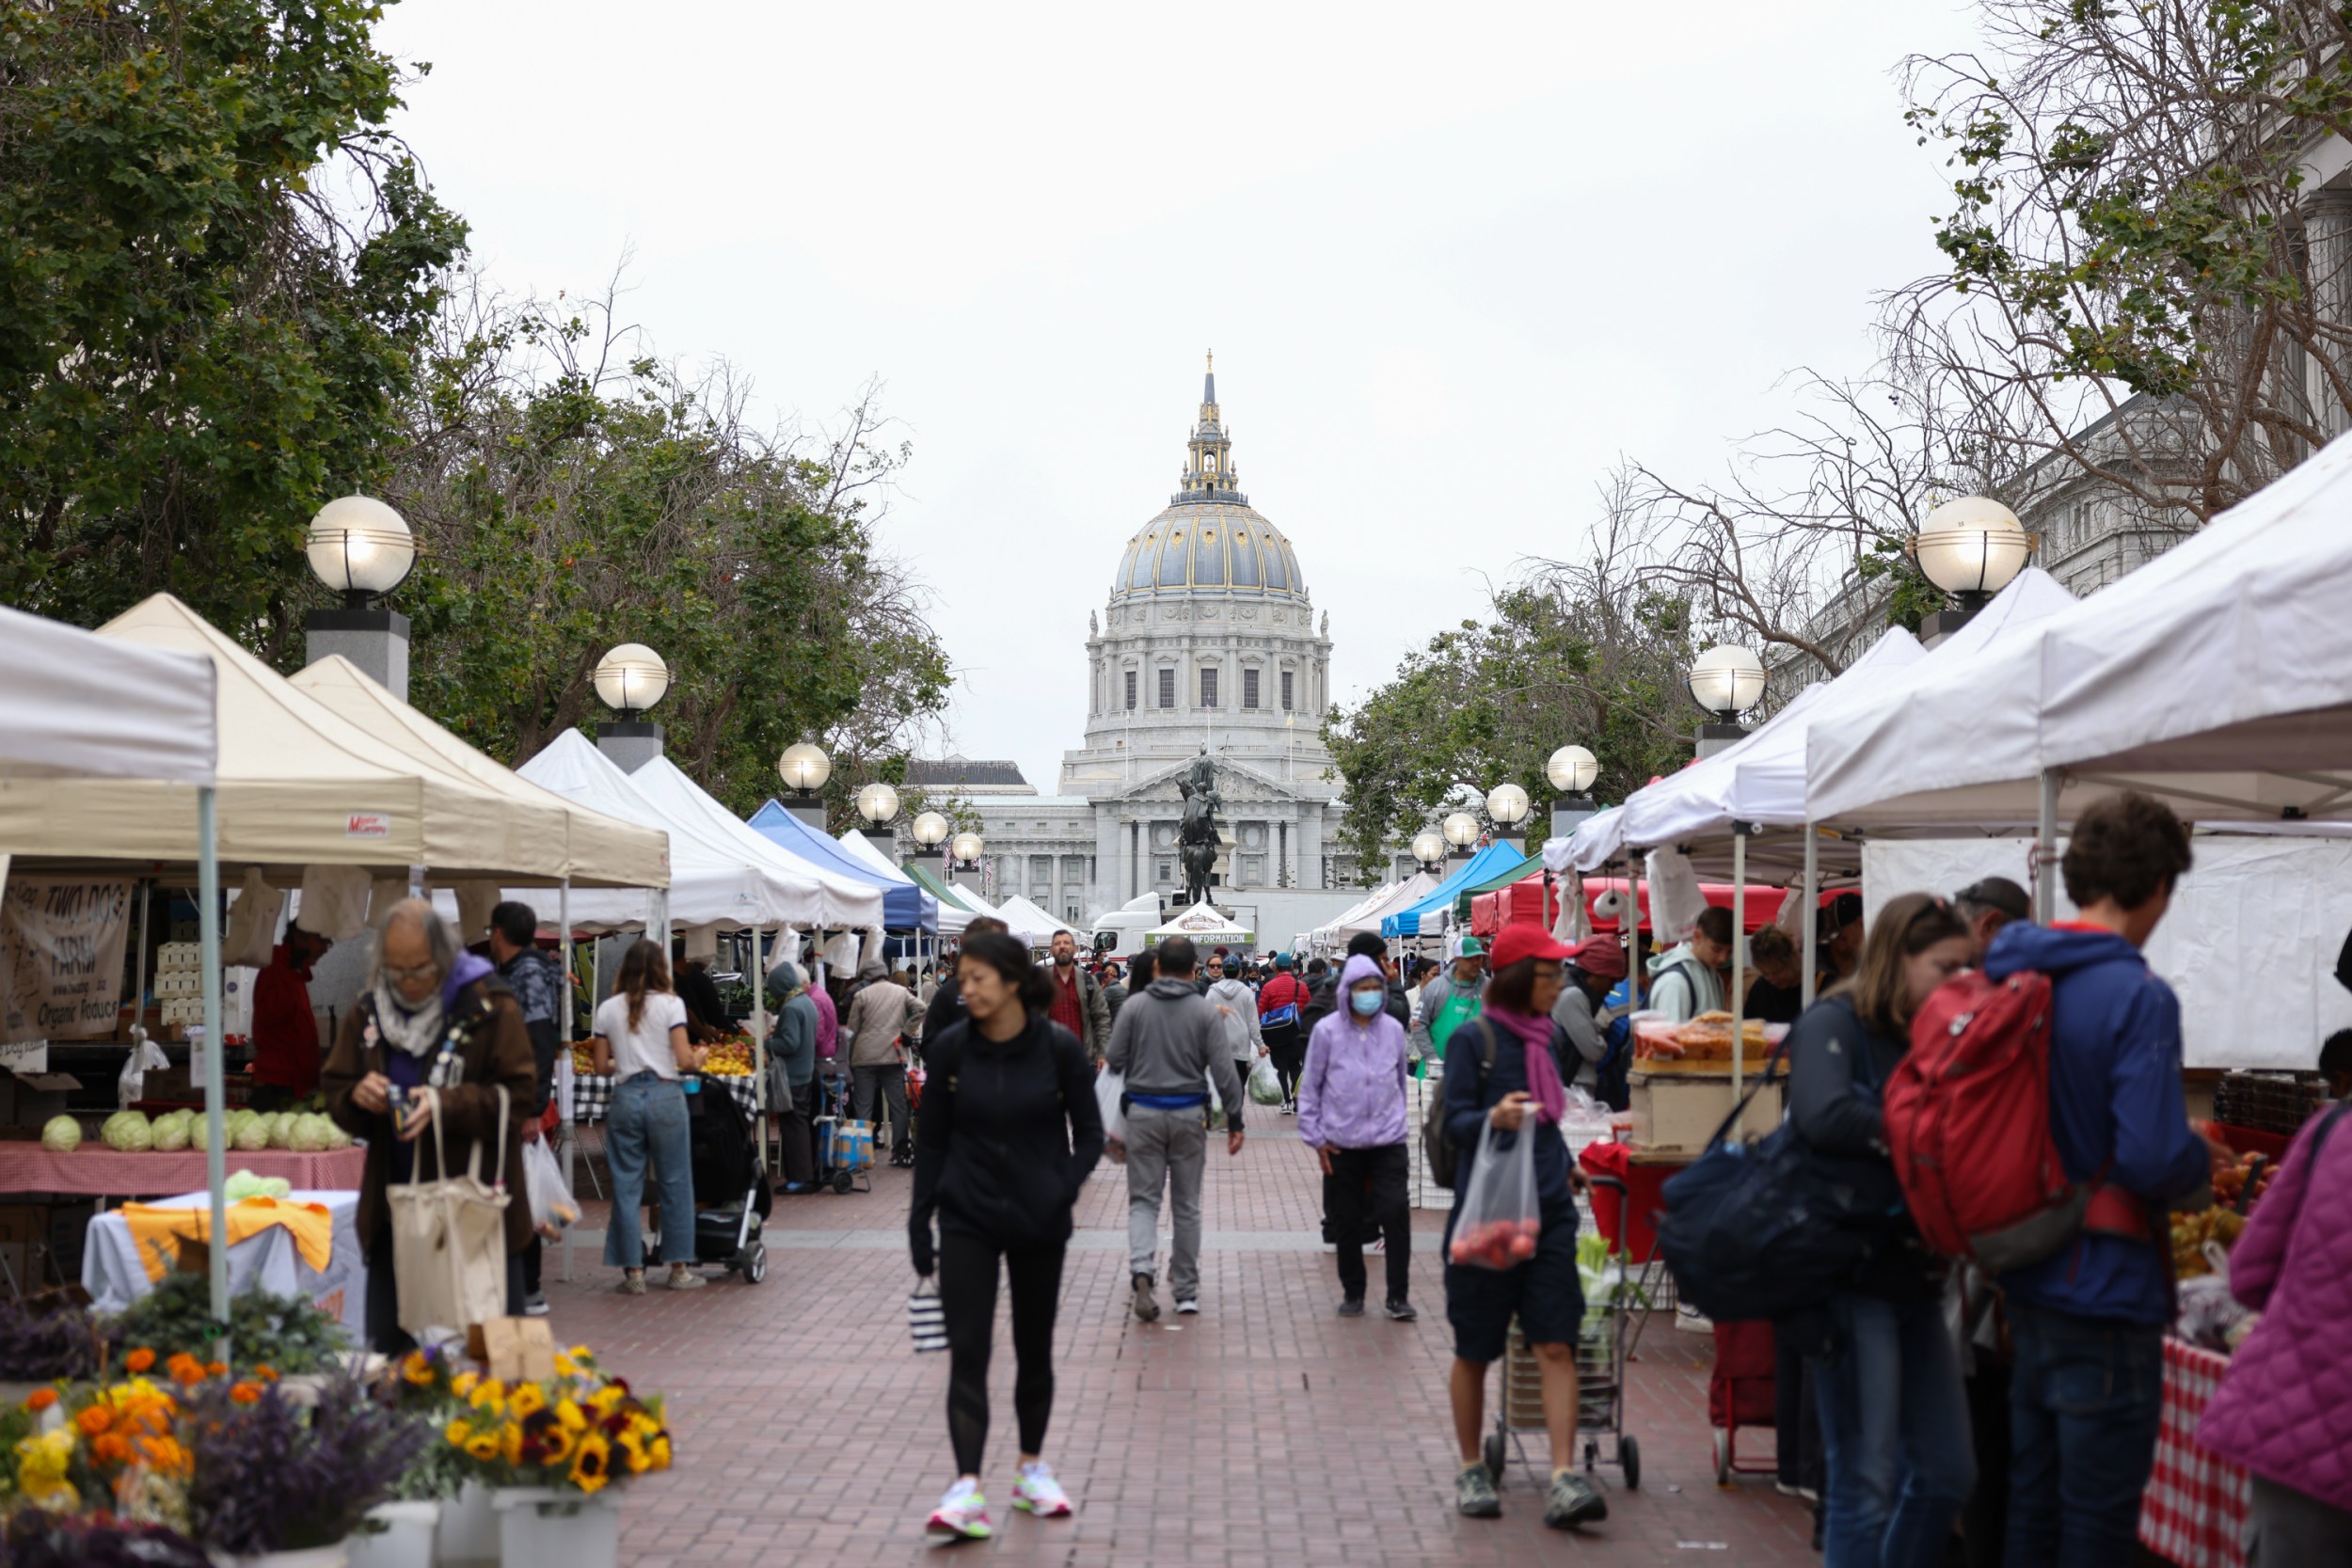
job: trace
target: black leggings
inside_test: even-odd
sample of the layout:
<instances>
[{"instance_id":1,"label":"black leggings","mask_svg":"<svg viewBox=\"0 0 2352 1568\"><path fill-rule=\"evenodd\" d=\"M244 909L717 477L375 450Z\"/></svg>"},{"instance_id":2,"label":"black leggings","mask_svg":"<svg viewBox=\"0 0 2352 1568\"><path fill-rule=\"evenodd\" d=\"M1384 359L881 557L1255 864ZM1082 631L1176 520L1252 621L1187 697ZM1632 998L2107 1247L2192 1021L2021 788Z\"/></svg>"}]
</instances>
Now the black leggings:
<instances>
[{"instance_id":1,"label":"black leggings","mask_svg":"<svg viewBox=\"0 0 2352 1568\"><path fill-rule=\"evenodd\" d=\"M1014 1402L1022 1453L1041 1453L1051 1412L1055 1383L1050 1354L1066 1243L1005 1251L990 1241L944 1228L939 1246L939 1288L951 1359L947 1411L951 1443L959 1475L978 1475L989 1422L987 1385L997 1296L1000 1256L1009 1279L1013 1342L1017 1364Z\"/></svg>"},{"instance_id":2,"label":"black leggings","mask_svg":"<svg viewBox=\"0 0 2352 1568\"><path fill-rule=\"evenodd\" d=\"M1305 1056L1305 1045L1295 1027L1285 1031L1265 1033L1265 1043L1276 1069L1285 1102L1295 1101Z\"/></svg>"}]
</instances>

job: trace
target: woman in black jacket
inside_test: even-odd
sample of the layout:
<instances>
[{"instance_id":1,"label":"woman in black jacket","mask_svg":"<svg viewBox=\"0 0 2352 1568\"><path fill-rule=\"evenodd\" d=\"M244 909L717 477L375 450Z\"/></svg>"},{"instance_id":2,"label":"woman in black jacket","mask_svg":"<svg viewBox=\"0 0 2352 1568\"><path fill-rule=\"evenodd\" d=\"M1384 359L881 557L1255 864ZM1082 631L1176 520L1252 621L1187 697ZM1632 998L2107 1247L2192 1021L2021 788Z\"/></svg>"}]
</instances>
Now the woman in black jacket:
<instances>
[{"instance_id":1,"label":"woman in black jacket","mask_svg":"<svg viewBox=\"0 0 2352 1568\"><path fill-rule=\"evenodd\" d=\"M1908 1217L1897 1214L1862 1275L1830 1300L1825 1345L1815 1365L1826 1472L1824 1568L1934 1568L1945 1560L1955 1520L1974 1487L1975 1468L1956 1344L1943 1316L1943 1262L1921 1247ZM1968 927L1943 898L1913 893L1888 902L1868 932L1855 976L1802 1015L1790 1034L1789 1116L1800 1137L1824 1154L1888 1160L1882 1093L1910 1044L1911 1020L1932 990L1970 962ZM1898 1193L1890 1162L1886 1188Z\"/></svg>"},{"instance_id":2,"label":"woman in black jacket","mask_svg":"<svg viewBox=\"0 0 2352 1568\"><path fill-rule=\"evenodd\" d=\"M1051 984L1019 942L999 930L965 936L958 964L964 1016L926 1045L927 1084L917 1125L910 1236L914 1270L929 1278L936 1268L951 1360L947 1422L959 1475L926 1526L932 1536L982 1540L992 1533L977 1477L989 1421L987 1386L1000 1264L1009 1278L1021 1459L1013 1507L1044 1517L1068 1516L1073 1507L1041 1455L1054 1394L1051 1342L1074 1198L1105 1147L1092 1069L1078 1039L1050 1020ZM935 1212L940 1232L936 1257L931 1233Z\"/></svg>"}]
</instances>

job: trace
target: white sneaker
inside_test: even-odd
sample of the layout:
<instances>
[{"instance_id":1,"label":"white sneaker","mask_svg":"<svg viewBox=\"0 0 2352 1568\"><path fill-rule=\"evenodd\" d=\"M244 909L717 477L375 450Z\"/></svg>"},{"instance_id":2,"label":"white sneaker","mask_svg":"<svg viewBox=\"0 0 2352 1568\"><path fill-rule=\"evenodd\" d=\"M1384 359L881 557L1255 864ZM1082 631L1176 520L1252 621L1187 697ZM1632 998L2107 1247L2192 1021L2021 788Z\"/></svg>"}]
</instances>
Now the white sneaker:
<instances>
[{"instance_id":1,"label":"white sneaker","mask_svg":"<svg viewBox=\"0 0 2352 1568\"><path fill-rule=\"evenodd\" d=\"M927 1522L927 1532L933 1537L968 1540L987 1540L993 1532L985 1509L985 1499L977 1486L969 1481L959 1480L947 1491Z\"/></svg>"},{"instance_id":2,"label":"white sneaker","mask_svg":"<svg viewBox=\"0 0 2352 1568\"><path fill-rule=\"evenodd\" d=\"M1046 1463L1040 1461L1020 1467L1012 1506L1018 1511L1028 1513L1039 1518L1068 1517L1074 1512L1073 1507Z\"/></svg>"},{"instance_id":3,"label":"white sneaker","mask_svg":"<svg viewBox=\"0 0 2352 1568\"><path fill-rule=\"evenodd\" d=\"M1174 1309L1181 1315L1198 1315L1200 1308L1199 1300L1192 1298L1179 1299Z\"/></svg>"}]
</instances>

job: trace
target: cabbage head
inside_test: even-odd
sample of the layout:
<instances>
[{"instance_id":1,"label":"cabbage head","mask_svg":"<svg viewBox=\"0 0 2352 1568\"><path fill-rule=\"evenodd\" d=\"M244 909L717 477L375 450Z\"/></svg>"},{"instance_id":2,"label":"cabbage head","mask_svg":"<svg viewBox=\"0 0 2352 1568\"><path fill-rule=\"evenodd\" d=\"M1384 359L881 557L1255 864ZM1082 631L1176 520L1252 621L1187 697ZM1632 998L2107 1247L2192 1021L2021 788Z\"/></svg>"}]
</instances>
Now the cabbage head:
<instances>
[{"instance_id":1,"label":"cabbage head","mask_svg":"<svg viewBox=\"0 0 2352 1568\"><path fill-rule=\"evenodd\" d=\"M123 1151L147 1151L152 1148L152 1127L144 1114L134 1110L121 1112L109 1118L102 1131L102 1138L108 1148Z\"/></svg>"},{"instance_id":2,"label":"cabbage head","mask_svg":"<svg viewBox=\"0 0 2352 1568\"><path fill-rule=\"evenodd\" d=\"M151 1131L152 1148L159 1152L173 1152L186 1150L190 1141L190 1115L184 1111L167 1113L154 1121Z\"/></svg>"},{"instance_id":3,"label":"cabbage head","mask_svg":"<svg viewBox=\"0 0 2352 1568\"><path fill-rule=\"evenodd\" d=\"M315 1114L303 1114L295 1119L291 1132L289 1146L294 1150L305 1152L317 1152L328 1148L327 1136L329 1124L326 1117Z\"/></svg>"},{"instance_id":4,"label":"cabbage head","mask_svg":"<svg viewBox=\"0 0 2352 1568\"><path fill-rule=\"evenodd\" d=\"M74 1117L62 1115L52 1118L43 1127L40 1139L43 1148L56 1152L71 1152L78 1148L82 1140L80 1125Z\"/></svg>"},{"instance_id":5,"label":"cabbage head","mask_svg":"<svg viewBox=\"0 0 2352 1568\"><path fill-rule=\"evenodd\" d=\"M241 1151L260 1151L269 1148L270 1119L257 1116L248 1117L236 1131L230 1141L234 1148Z\"/></svg>"}]
</instances>

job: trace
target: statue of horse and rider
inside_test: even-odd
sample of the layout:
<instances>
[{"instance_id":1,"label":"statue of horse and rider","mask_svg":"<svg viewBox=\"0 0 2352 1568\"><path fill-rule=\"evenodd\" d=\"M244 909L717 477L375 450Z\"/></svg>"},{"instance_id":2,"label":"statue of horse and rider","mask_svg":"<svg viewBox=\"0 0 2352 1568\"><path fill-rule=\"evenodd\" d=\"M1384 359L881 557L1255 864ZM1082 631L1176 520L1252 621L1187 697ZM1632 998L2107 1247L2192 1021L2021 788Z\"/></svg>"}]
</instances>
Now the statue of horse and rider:
<instances>
[{"instance_id":1,"label":"statue of horse and rider","mask_svg":"<svg viewBox=\"0 0 2352 1568\"><path fill-rule=\"evenodd\" d=\"M1224 804L1216 787L1215 765L1204 751L1193 763L1178 787L1185 802L1178 832L1179 857L1184 875L1187 905L1196 905L1209 900L1214 864L1221 849L1216 813Z\"/></svg>"}]
</instances>

